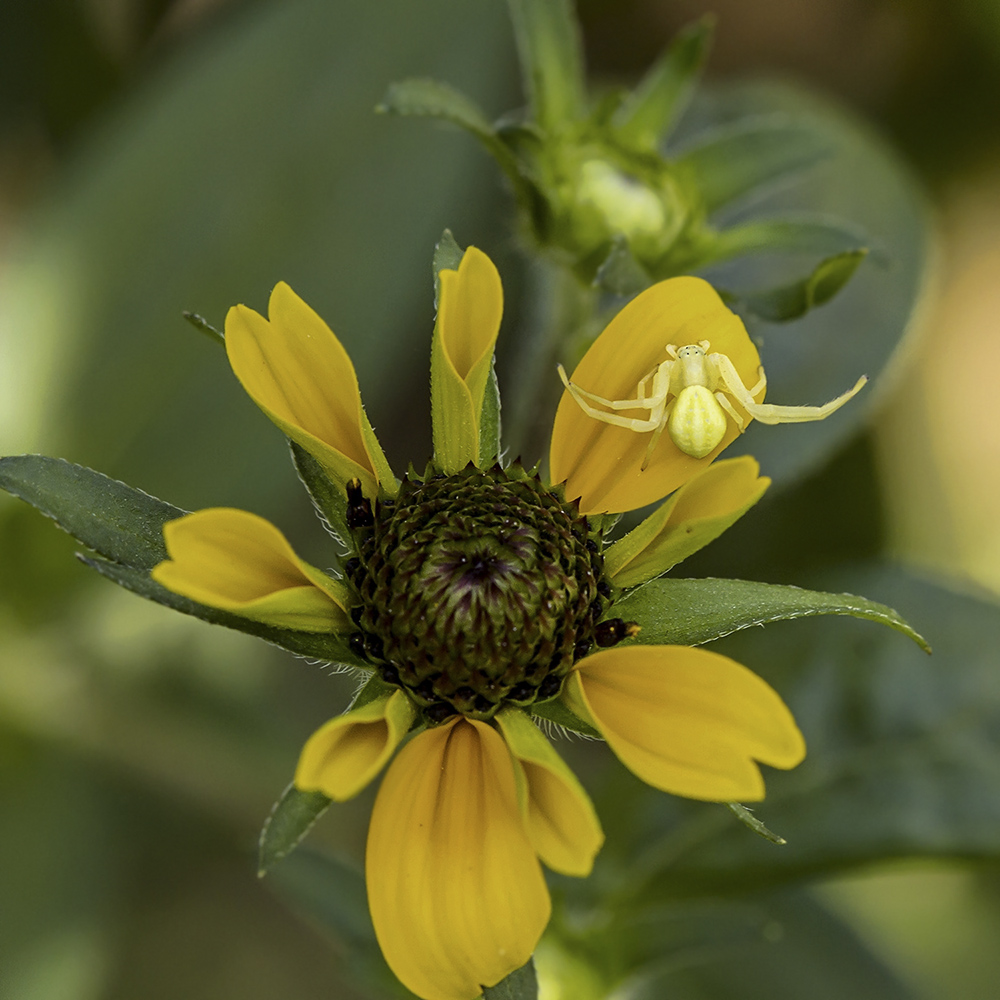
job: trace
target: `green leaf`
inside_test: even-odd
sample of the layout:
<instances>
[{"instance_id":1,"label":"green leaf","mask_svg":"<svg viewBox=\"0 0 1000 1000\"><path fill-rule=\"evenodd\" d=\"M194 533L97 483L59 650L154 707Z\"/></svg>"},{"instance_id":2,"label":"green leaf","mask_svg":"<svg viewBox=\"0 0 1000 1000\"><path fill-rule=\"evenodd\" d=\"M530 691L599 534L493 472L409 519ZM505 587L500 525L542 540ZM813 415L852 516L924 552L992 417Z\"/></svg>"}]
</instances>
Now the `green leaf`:
<instances>
[{"instance_id":1,"label":"green leaf","mask_svg":"<svg viewBox=\"0 0 1000 1000\"><path fill-rule=\"evenodd\" d=\"M263 825L258 844L258 876L263 877L274 864L284 858L298 846L318 819L329 807L331 800L319 791L303 791L290 784L285 790Z\"/></svg>"},{"instance_id":2,"label":"green leaf","mask_svg":"<svg viewBox=\"0 0 1000 1000\"><path fill-rule=\"evenodd\" d=\"M765 824L755 816L751 810L739 803L727 803L728 807L743 824L757 834L776 846L782 846L788 843L785 839L769 830Z\"/></svg>"},{"instance_id":3,"label":"green leaf","mask_svg":"<svg viewBox=\"0 0 1000 1000\"><path fill-rule=\"evenodd\" d=\"M546 721L551 722L570 731L596 739L603 740L603 736L594 728L574 714L562 701L556 699L544 703L533 705L530 710L532 714Z\"/></svg>"},{"instance_id":4,"label":"green leaf","mask_svg":"<svg viewBox=\"0 0 1000 1000\"><path fill-rule=\"evenodd\" d=\"M322 467L313 456L294 441L288 440L295 468L313 503L315 509L337 540L346 545L351 537L346 518L347 502L346 495L339 486L331 481Z\"/></svg>"},{"instance_id":5,"label":"green leaf","mask_svg":"<svg viewBox=\"0 0 1000 1000\"><path fill-rule=\"evenodd\" d=\"M0 374L0 397L25 423L2 422L0 455L27 451L26 432L49 454L85 456L88 464L193 507L208 498L274 514L299 502L299 485L287 470L287 446L232 376L221 352L177 329L179 310L194 305L203 316L222 318L236 302L266 313L268 291L283 278L336 331L356 366L369 416L381 427L404 399L427 397L421 362L431 330L425 275L417 265L447 219L460 218L487 243L510 228L501 220L503 193L494 182L495 168L472 143L448 133L431 142L426 131L372 114L373 103L404 66L452 82L483 107L506 107L516 89L507 15L502 4L470 4L464 0L383 0L379 5L270 0L240 9L210 41L189 32L111 109L104 127L63 161L36 213L19 229L18 254L5 262L0 282L0 328L19 362ZM379 40L362 50L359 39Z\"/></svg>"},{"instance_id":6,"label":"green leaf","mask_svg":"<svg viewBox=\"0 0 1000 1000\"><path fill-rule=\"evenodd\" d=\"M256 636L272 644L301 656L356 667L361 670L370 671L372 667L351 651L344 636L279 628L200 604L166 589L148 575L148 571L97 558L79 555L81 561L115 583L147 599L213 624L219 625Z\"/></svg>"},{"instance_id":7,"label":"green leaf","mask_svg":"<svg viewBox=\"0 0 1000 1000\"><path fill-rule=\"evenodd\" d=\"M642 820L619 803L597 801L601 816L631 815L632 821L608 832L608 845L627 860L633 887L629 897L651 903L680 896L738 893L795 880L825 876L895 858L1000 859L1000 775L996 752L1000 723L1000 686L997 682L996 650L1000 647L1000 610L995 599L982 599L922 581L896 568L855 570L849 582L894 602L934 637L935 656L924 657L886 632L848 621L816 622L807 629L782 628L781 642L766 630L748 630L721 641L716 648L759 671L782 695L794 713L810 748L805 762L792 771L767 773L767 820L787 838L787 846L778 851L695 804L644 792ZM844 584L841 573L827 583Z\"/></svg>"},{"instance_id":8,"label":"green leaf","mask_svg":"<svg viewBox=\"0 0 1000 1000\"><path fill-rule=\"evenodd\" d=\"M532 119L546 132L557 131L580 119L586 102L580 29L570 0L507 0L519 54L524 89Z\"/></svg>"},{"instance_id":9,"label":"green leaf","mask_svg":"<svg viewBox=\"0 0 1000 1000\"><path fill-rule=\"evenodd\" d=\"M148 571L167 557L162 531L163 523L184 516L185 511L97 472L62 460L38 455L0 458L0 487L31 504L83 544L109 559L130 567Z\"/></svg>"},{"instance_id":10,"label":"green leaf","mask_svg":"<svg viewBox=\"0 0 1000 1000\"><path fill-rule=\"evenodd\" d=\"M931 647L894 610L880 603L850 594L830 594L789 586L710 578L706 579L658 579L645 584L617 601L614 606L616 616L639 623L641 630L635 639L627 639L624 643L698 645L743 629L778 621L821 615L846 615L885 624L911 638L928 653Z\"/></svg>"},{"instance_id":11,"label":"green leaf","mask_svg":"<svg viewBox=\"0 0 1000 1000\"><path fill-rule=\"evenodd\" d=\"M784 322L801 317L812 309L827 303L846 285L862 262L869 255L866 248L846 251L824 259L806 277L777 288L745 293L734 293L720 292L725 301L738 312L750 313L769 322Z\"/></svg>"},{"instance_id":12,"label":"green leaf","mask_svg":"<svg viewBox=\"0 0 1000 1000\"><path fill-rule=\"evenodd\" d=\"M445 229L439 241L435 246L432 265L434 284L434 305L436 310L439 304L440 290L440 272L445 269L457 271L464 255L465 251L456 241L450 229Z\"/></svg>"},{"instance_id":13,"label":"green leaf","mask_svg":"<svg viewBox=\"0 0 1000 1000\"><path fill-rule=\"evenodd\" d=\"M537 191L525 175L516 156L478 106L462 93L445 83L429 79L408 79L391 84L376 110L381 113L389 113L410 117L425 117L447 122L460 128L474 136L493 157L515 189L515 194L521 204L529 208L538 198Z\"/></svg>"},{"instance_id":14,"label":"green leaf","mask_svg":"<svg viewBox=\"0 0 1000 1000\"><path fill-rule=\"evenodd\" d=\"M756 189L805 170L832 154L834 146L828 134L804 117L797 120L789 115L777 114L743 118L734 123L716 127L700 135L693 146L677 157L675 166L699 192L704 210L710 214L726 204L751 193Z\"/></svg>"},{"instance_id":15,"label":"green leaf","mask_svg":"<svg viewBox=\"0 0 1000 1000\"><path fill-rule=\"evenodd\" d=\"M882 1000L917 1000L917 994L845 923L807 892L784 892L713 907L703 902L659 909L625 925L620 933L633 935L632 952L643 950L646 961L633 970L627 981L628 1000L705 1000L709 998L739 998L743 1000Z\"/></svg>"},{"instance_id":16,"label":"green leaf","mask_svg":"<svg viewBox=\"0 0 1000 1000\"><path fill-rule=\"evenodd\" d=\"M626 297L634 295L649 286L650 282L649 274L635 258L625 236L619 234L613 240L605 258L598 268L593 283L595 287L615 295Z\"/></svg>"},{"instance_id":17,"label":"green leaf","mask_svg":"<svg viewBox=\"0 0 1000 1000\"><path fill-rule=\"evenodd\" d=\"M538 984L533 961L531 958L525 965L513 972L495 986L484 988L483 993L483 1000L536 1000L538 993Z\"/></svg>"},{"instance_id":18,"label":"green leaf","mask_svg":"<svg viewBox=\"0 0 1000 1000\"><path fill-rule=\"evenodd\" d=\"M491 360L490 369L484 393L482 409L480 414L479 467L486 468L499 458L501 446L501 397L496 372L495 353Z\"/></svg>"},{"instance_id":19,"label":"green leaf","mask_svg":"<svg viewBox=\"0 0 1000 1000\"><path fill-rule=\"evenodd\" d=\"M722 230L715 235L711 247L707 252L709 261L717 261L750 254L822 254L832 256L853 252L870 250L871 238L860 226L841 220L803 215L803 216L751 221ZM884 255L879 251L875 256L884 262Z\"/></svg>"},{"instance_id":20,"label":"green leaf","mask_svg":"<svg viewBox=\"0 0 1000 1000\"><path fill-rule=\"evenodd\" d=\"M708 54L715 28L715 16L707 15L683 28L635 89L624 101L612 117L616 138L626 144L650 150L655 149L669 133L674 124L686 108Z\"/></svg>"},{"instance_id":21,"label":"green leaf","mask_svg":"<svg viewBox=\"0 0 1000 1000\"><path fill-rule=\"evenodd\" d=\"M334 856L301 847L273 869L264 884L281 895L291 908L328 930L340 945L339 949L355 978L374 992L370 995L396 997L412 999L412 994L405 990L388 969L377 943L368 908L363 874L352 864Z\"/></svg>"},{"instance_id":22,"label":"green leaf","mask_svg":"<svg viewBox=\"0 0 1000 1000\"><path fill-rule=\"evenodd\" d=\"M211 339L224 346L225 344L225 334L210 323L199 314L188 311L184 311L182 314L185 320L191 324L196 329L205 334Z\"/></svg>"}]
</instances>

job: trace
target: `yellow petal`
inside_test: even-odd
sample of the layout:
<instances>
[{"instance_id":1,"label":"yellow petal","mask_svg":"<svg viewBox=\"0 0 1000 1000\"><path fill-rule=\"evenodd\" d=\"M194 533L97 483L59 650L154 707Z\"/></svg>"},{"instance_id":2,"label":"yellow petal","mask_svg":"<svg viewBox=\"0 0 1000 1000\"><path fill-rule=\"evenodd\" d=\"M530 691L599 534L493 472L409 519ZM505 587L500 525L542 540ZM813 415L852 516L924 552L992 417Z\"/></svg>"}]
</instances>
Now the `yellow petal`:
<instances>
[{"instance_id":1,"label":"yellow petal","mask_svg":"<svg viewBox=\"0 0 1000 1000\"><path fill-rule=\"evenodd\" d=\"M205 605L278 627L320 632L341 632L351 627L348 611L352 599L345 586L299 558L276 526L253 514L232 508L211 508L165 523L164 536L169 558L152 569L151 576L167 589Z\"/></svg>"},{"instance_id":2,"label":"yellow petal","mask_svg":"<svg viewBox=\"0 0 1000 1000\"><path fill-rule=\"evenodd\" d=\"M673 794L711 801L754 801L764 798L764 782L755 761L785 769L798 765L805 755L804 741L788 709L774 690L747 668L726 657L700 649L678 646L638 646L601 651L582 660L567 680L564 696L573 710L596 726L624 765L649 784Z\"/></svg>"},{"instance_id":3,"label":"yellow petal","mask_svg":"<svg viewBox=\"0 0 1000 1000\"><path fill-rule=\"evenodd\" d=\"M226 319L226 348L232 368L248 394L276 425L318 460L332 479L343 486L353 478L360 478L365 496L374 497L381 483L383 491L395 492L395 481L363 409L356 374L348 354L325 322L283 282L274 287L269 304L269 320L242 304L231 308Z\"/></svg>"},{"instance_id":4,"label":"yellow petal","mask_svg":"<svg viewBox=\"0 0 1000 1000\"><path fill-rule=\"evenodd\" d=\"M541 869L526 832L517 801L513 762L501 735L484 723L459 718L419 734L403 748L385 774L372 814L366 854L366 874L370 908L378 940L390 968L407 988L426 1000L471 1000L528 961L548 920L551 905Z\"/></svg>"},{"instance_id":5,"label":"yellow petal","mask_svg":"<svg viewBox=\"0 0 1000 1000\"><path fill-rule=\"evenodd\" d=\"M431 366L432 409L435 464L446 473L453 474L479 460L481 414L502 314L503 303L500 277L490 259L474 246L465 251L457 271L447 269L440 271L440 305L432 343Z\"/></svg>"},{"instance_id":6,"label":"yellow petal","mask_svg":"<svg viewBox=\"0 0 1000 1000\"><path fill-rule=\"evenodd\" d=\"M522 809L533 846L547 867L564 874L583 877L589 875L596 855L603 843L604 837L599 820L589 797L575 776L545 737L525 713L517 708L504 708L497 714L496 719L512 753L522 768L524 780L520 785Z\"/></svg>"},{"instance_id":7,"label":"yellow petal","mask_svg":"<svg viewBox=\"0 0 1000 1000\"><path fill-rule=\"evenodd\" d=\"M635 398L638 383L668 357L665 347L710 341L710 351L728 355L747 386L754 386L758 377L759 357L741 321L728 309L708 282L692 276L664 280L641 293L618 313L587 352L570 379L584 390L615 400ZM566 482L567 499L581 498L581 513L621 512L642 507L667 495L708 465L739 433L732 420L719 445L704 458L696 459L679 451L666 433L661 436L646 469L641 470L652 432L640 433L589 417L568 392L564 392L555 418L550 455L551 482ZM624 416L649 416L648 411L621 411ZM749 418L737 404L733 405L749 423Z\"/></svg>"},{"instance_id":8,"label":"yellow petal","mask_svg":"<svg viewBox=\"0 0 1000 1000\"><path fill-rule=\"evenodd\" d=\"M679 489L657 510L632 531L610 547L605 554L605 571L618 587L634 587L663 573L719 536L757 502L770 484L769 478L759 476L759 465L750 455L719 461L701 472Z\"/></svg>"},{"instance_id":9,"label":"yellow petal","mask_svg":"<svg viewBox=\"0 0 1000 1000\"><path fill-rule=\"evenodd\" d=\"M294 779L295 787L305 791L319 791L335 801L344 801L356 795L374 779L395 751L412 724L415 713L412 702L398 690L329 721L313 734L306 743L300 756Z\"/></svg>"}]
</instances>

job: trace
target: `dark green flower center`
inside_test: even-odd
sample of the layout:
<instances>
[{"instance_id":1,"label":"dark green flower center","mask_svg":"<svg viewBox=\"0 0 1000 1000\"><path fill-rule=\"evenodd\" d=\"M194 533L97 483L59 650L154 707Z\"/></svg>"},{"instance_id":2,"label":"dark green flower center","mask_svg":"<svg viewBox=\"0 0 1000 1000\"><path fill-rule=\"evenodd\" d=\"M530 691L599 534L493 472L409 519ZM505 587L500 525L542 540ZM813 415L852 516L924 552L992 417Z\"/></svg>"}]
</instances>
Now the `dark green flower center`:
<instances>
[{"instance_id":1,"label":"dark green flower center","mask_svg":"<svg viewBox=\"0 0 1000 1000\"><path fill-rule=\"evenodd\" d=\"M475 718L490 718L503 703L526 705L555 697L574 662L597 641L606 645L622 637L612 622L598 625L612 591L603 574L602 539L599 529L534 476L517 465L484 471L471 467L456 475L404 479L396 500L370 503L355 489L350 496L349 518L358 555L346 567L359 601L352 614L360 631L352 639L354 647L377 665L384 679L405 688L432 721L440 721L457 712Z\"/></svg>"}]
</instances>

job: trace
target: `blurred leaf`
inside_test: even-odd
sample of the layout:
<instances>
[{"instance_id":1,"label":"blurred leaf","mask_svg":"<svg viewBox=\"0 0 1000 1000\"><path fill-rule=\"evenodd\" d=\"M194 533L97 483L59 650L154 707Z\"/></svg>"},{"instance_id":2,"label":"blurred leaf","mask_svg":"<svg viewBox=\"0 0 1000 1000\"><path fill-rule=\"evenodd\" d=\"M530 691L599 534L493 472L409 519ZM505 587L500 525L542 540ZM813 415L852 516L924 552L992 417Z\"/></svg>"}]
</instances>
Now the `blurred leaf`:
<instances>
[{"instance_id":1,"label":"blurred leaf","mask_svg":"<svg viewBox=\"0 0 1000 1000\"><path fill-rule=\"evenodd\" d=\"M386 965L377 942L369 913L363 874L352 865L332 856L301 848L289 856L269 874L266 884L275 889L296 911L318 923L340 943L346 960L357 978L370 984L380 992L396 997L413 997L395 978Z\"/></svg>"},{"instance_id":2,"label":"blurred leaf","mask_svg":"<svg viewBox=\"0 0 1000 1000\"><path fill-rule=\"evenodd\" d=\"M788 217L747 221L722 230L715 236L713 246L708 252L712 259L723 259L745 254L764 253L795 253L837 255L869 249L870 239L864 229L856 224L834 218L806 215L798 217Z\"/></svg>"},{"instance_id":3,"label":"blurred leaf","mask_svg":"<svg viewBox=\"0 0 1000 1000\"><path fill-rule=\"evenodd\" d=\"M585 104L585 94L582 37L571 0L507 0L521 65L523 88L532 119L545 131L559 131L582 116Z\"/></svg>"},{"instance_id":4,"label":"blurred leaf","mask_svg":"<svg viewBox=\"0 0 1000 1000\"><path fill-rule=\"evenodd\" d=\"M633 255L626 236L620 235L615 237L605 258L598 268L594 281L594 286L617 296L633 296L650 284L649 275Z\"/></svg>"},{"instance_id":5,"label":"blurred leaf","mask_svg":"<svg viewBox=\"0 0 1000 1000\"><path fill-rule=\"evenodd\" d=\"M0 796L4 802L0 830L0 997L22 1000L99 1000L109 987L111 946L122 900L125 870L131 861L129 846L116 823L111 799L82 764L24 744L16 751L7 732L0 752Z\"/></svg>"},{"instance_id":6,"label":"blurred leaf","mask_svg":"<svg viewBox=\"0 0 1000 1000\"><path fill-rule=\"evenodd\" d=\"M787 838L788 845L778 850L730 823L726 815L665 796L649 796L646 820L608 834L608 843L628 857L636 896L647 901L708 893L739 893L755 887L830 874L853 867L898 857L1000 858L1000 773L995 752L1000 733L1000 679L995 654L1000 645L1000 608L995 604L921 581L899 570L883 569L852 573L850 584L893 601L934 638L935 656L926 657L887 633L850 622L822 622L742 632L712 647L752 667L774 685L791 707L810 747L806 761L793 771L767 775L766 819ZM625 811L609 802L600 810L602 818L613 817Z\"/></svg>"},{"instance_id":7,"label":"blurred leaf","mask_svg":"<svg viewBox=\"0 0 1000 1000\"><path fill-rule=\"evenodd\" d=\"M291 783L279 799L263 826L259 840L258 875L263 876L268 873L274 864L284 858L298 846L318 819L329 807L331 800L322 793L301 791Z\"/></svg>"},{"instance_id":8,"label":"blurred leaf","mask_svg":"<svg viewBox=\"0 0 1000 1000\"><path fill-rule=\"evenodd\" d=\"M299 501L281 437L246 397L218 352L185 333L177 314L187 308L214 319L238 301L261 308L275 282L284 278L335 330L356 363L370 416L381 430L393 420L420 442L422 429L405 397L412 387L426 397L426 361L433 317L422 262L446 222L487 242L501 194L491 180L492 165L462 137L404 127L372 113L375 102L392 78L416 71L448 78L485 106L512 103L514 55L503 5L429 0L416 9L408 0L387 0L376 7L309 0L245 3L207 30L164 50L126 101L112 110L59 177L0 269L0 326L15 332L17 413L41 420L40 429L0 421L12 441L4 449L57 451L177 498L189 507L236 504L275 518L284 505ZM9 387L0 370L0 395Z\"/></svg>"},{"instance_id":9,"label":"blurred leaf","mask_svg":"<svg viewBox=\"0 0 1000 1000\"><path fill-rule=\"evenodd\" d=\"M642 628L635 640L626 639L624 643L698 645L743 629L783 620L819 615L848 615L884 624L906 635L928 652L928 644L894 610L882 604L850 594L834 594L811 591L795 587L736 580L710 579L657 579L640 587L615 602L614 609L617 617L637 621Z\"/></svg>"},{"instance_id":10,"label":"blurred leaf","mask_svg":"<svg viewBox=\"0 0 1000 1000\"><path fill-rule=\"evenodd\" d=\"M687 106L709 51L715 27L714 15L707 15L681 30L665 51L614 114L615 137L628 144L652 149L668 135L674 123Z\"/></svg>"},{"instance_id":11,"label":"blurred leaf","mask_svg":"<svg viewBox=\"0 0 1000 1000\"><path fill-rule=\"evenodd\" d=\"M676 149L691 148L714 129L731 129L736 135L748 120L799 122L816 136L814 165L787 183L758 188L752 203L721 209L712 221L733 240L733 228L746 247L776 237L797 240L798 252L756 254L699 270L717 287L740 290L782 288L813 272L819 259L868 247L871 259L829 303L790 322L772 324L748 315L747 325L768 376L768 400L781 404L823 404L853 385L862 373L873 381L855 400L825 421L769 428L755 422L729 449L726 455L751 454L774 483L774 491L821 466L836 448L852 437L881 403L881 375L898 343L908 332L927 278L931 235L925 198L905 164L868 126L835 105L798 88L769 82L700 89L675 134ZM803 158L811 141L803 135ZM822 145L830 154L817 158Z\"/></svg>"},{"instance_id":12,"label":"blurred leaf","mask_svg":"<svg viewBox=\"0 0 1000 1000\"><path fill-rule=\"evenodd\" d=\"M164 523L183 516L184 511L95 471L58 459L35 455L0 458L0 487L30 503L85 545L109 559L137 569L148 570L167 558L162 529Z\"/></svg>"},{"instance_id":13,"label":"blurred leaf","mask_svg":"<svg viewBox=\"0 0 1000 1000\"><path fill-rule=\"evenodd\" d=\"M484 1000L536 1000L538 993L538 984L533 961L530 959L526 964L509 975L499 983L492 987L484 988L482 996Z\"/></svg>"},{"instance_id":14,"label":"blurred leaf","mask_svg":"<svg viewBox=\"0 0 1000 1000\"><path fill-rule=\"evenodd\" d=\"M698 1000L737 997L741 1000L834 1000L916 1000L916 994L867 948L856 933L806 893L785 893L740 903L732 914L714 913L715 922L709 926L703 917L694 924L698 931L686 948L677 941L655 953L649 962L627 979L623 992L632 1000ZM651 915L643 923L643 938L654 938L658 928L664 932L668 942L677 936L676 926L692 916L682 907Z\"/></svg>"},{"instance_id":15,"label":"blurred leaf","mask_svg":"<svg viewBox=\"0 0 1000 1000\"><path fill-rule=\"evenodd\" d=\"M92 557L78 555L81 561L108 579L142 597L213 624L219 625L256 636L276 646L302 656L370 671L371 666L359 658L348 646L346 637L330 633L307 632L275 627L201 604L168 590L150 577L147 571Z\"/></svg>"},{"instance_id":16,"label":"blurred leaf","mask_svg":"<svg viewBox=\"0 0 1000 1000\"><path fill-rule=\"evenodd\" d=\"M868 249L856 249L839 253L820 262L813 271L804 278L778 288L741 294L720 292L727 303L737 312L748 313L770 322L784 322L801 317L814 308L824 305L842 290L868 254Z\"/></svg>"},{"instance_id":17,"label":"blurred leaf","mask_svg":"<svg viewBox=\"0 0 1000 1000\"><path fill-rule=\"evenodd\" d=\"M743 118L734 123L722 125L700 134L693 145L678 156L676 163L678 169L701 192L705 211L709 213L766 185L772 187L781 179L807 169L831 154L836 144L821 122L814 122L807 117L797 119L789 114L775 113Z\"/></svg>"}]
</instances>

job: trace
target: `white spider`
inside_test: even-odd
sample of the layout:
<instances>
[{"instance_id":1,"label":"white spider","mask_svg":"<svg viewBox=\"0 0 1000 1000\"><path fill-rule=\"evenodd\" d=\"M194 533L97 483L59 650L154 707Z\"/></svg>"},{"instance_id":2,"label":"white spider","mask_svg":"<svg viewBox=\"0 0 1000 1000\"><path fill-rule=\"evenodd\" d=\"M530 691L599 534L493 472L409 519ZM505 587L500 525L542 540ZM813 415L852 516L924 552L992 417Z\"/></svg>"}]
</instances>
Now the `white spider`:
<instances>
[{"instance_id":1,"label":"white spider","mask_svg":"<svg viewBox=\"0 0 1000 1000\"><path fill-rule=\"evenodd\" d=\"M746 387L729 357L720 353L708 353L709 340L677 348L667 345L668 360L662 362L638 383L636 399L610 400L587 391L569 381L562 365L558 366L559 375L570 394L585 412L595 419L640 433L653 432L642 466L644 470L664 428L680 451L695 458L705 458L719 443L727 430L727 414L742 434L745 421L727 396L731 396L753 418L767 424L821 420L833 413L857 393L868 379L862 375L853 388L822 406L783 406L756 402L755 398L765 390L766 378L762 367L758 368L759 378L751 390ZM614 412L605 412L585 401L597 402L613 411L634 409L649 410L648 418L626 417Z\"/></svg>"}]
</instances>

